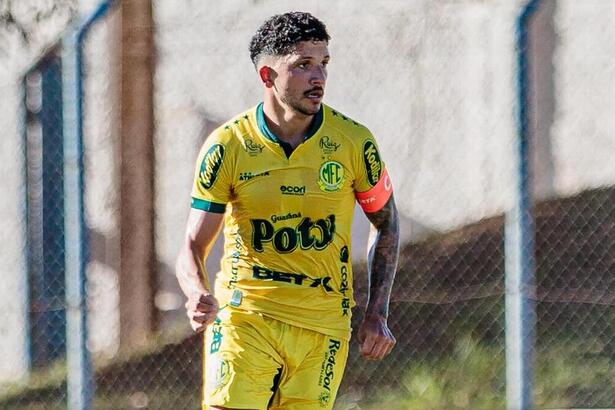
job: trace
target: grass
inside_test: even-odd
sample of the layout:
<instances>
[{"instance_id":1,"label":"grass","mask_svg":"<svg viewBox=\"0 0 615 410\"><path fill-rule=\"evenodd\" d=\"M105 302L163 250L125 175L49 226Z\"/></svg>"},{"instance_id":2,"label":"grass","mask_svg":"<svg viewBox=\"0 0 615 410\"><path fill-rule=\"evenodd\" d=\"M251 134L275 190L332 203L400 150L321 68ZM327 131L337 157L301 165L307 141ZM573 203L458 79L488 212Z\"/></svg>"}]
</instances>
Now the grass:
<instances>
[{"instance_id":1,"label":"grass","mask_svg":"<svg viewBox=\"0 0 615 410\"><path fill-rule=\"evenodd\" d=\"M357 401L354 407L346 403L345 409L377 410L386 408L391 410L414 409L461 409L486 410L505 409L505 367L504 354L501 348L485 346L469 337L460 340L451 354L445 358L421 361L407 369L402 375L400 385L394 391L377 389L366 394L367 398ZM592 407L612 407L615 402L615 358L606 353L578 354L587 350L588 341L582 343L550 344L548 350L541 351L536 364L533 400L536 408L569 408L581 405L588 405Z\"/></svg>"},{"instance_id":2,"label":"grass","mask_svg":"<svg viewBox=\"0 0 615 410\"><path fill-rule=\"evenodd\" d=\"M397 391L388 391L377 393L359 403L360 409L380 409L384 408L393 410L402 409L496 409L506 407L502 393L504 385L503 377L504 361L501 349L485 347L469 337L465 337L458 342L449 356L445 358L421 361L407 369L402 376Z\"/></svg>"}]
</instances>

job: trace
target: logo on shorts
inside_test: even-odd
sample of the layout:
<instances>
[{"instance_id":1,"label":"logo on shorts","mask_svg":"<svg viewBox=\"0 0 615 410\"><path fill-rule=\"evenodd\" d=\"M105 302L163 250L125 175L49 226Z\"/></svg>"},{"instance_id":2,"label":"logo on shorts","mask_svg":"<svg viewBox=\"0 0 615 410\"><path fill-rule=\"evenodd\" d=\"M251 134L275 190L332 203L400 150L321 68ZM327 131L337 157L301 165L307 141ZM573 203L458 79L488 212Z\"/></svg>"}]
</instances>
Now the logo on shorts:
<instances>
[{"instance_id":1,"label":"logo on shorts","mask_svg":"<svg viewBox=\"0 0 615 410\"><path fill-rule=\"evenodd\" d=\"M323 163L319 171L319 179L318 184L321 190L327 192L332 192L340 190L344 181L344 169L342 165L338 162L334 161L328 161Z\"/></svg>"},{"instance_id":2,"label":"logo on shorts","mask_svg":"<svg viewBox=\"0 0 615 410\"><path fill-rule=\"evenodd\" d=\"M331 385L335 377L335 372L336 356L341 346L341 342L339 340L329 339L329 346L324 355L324 359L321 365L321 371L319 381L319 385L324 388L319 397L320 405L325 408L331 397Z\"/></svg>"},{"instance_id":3,"label":"logo on shorts","mask_svg":"<svg viewBox=\"0 0 615 410\"><path fill-rule=\"evenodd\" d=\"M382 163L378 151L374 142L369 140L364 143L363 148L363 156L367 174L368 181L371 186L375 186L380 179L382 168Z\"/></svg>"},{"instance_id":4,"label":"logo on shorts","mask_svg":"<svg viewBox=\"0 0 615 410\"><path fill-rule=\"evenodd\" d=\"M321 407L327 407L328 404L331 398L331 393L327 391L322 391L319 397L319 402Z\"/></svg>"},{"instance_id":5,"label":"logo on shorts","mask_svg":"<svg viewBox=\"0 0 615 410\"><path fill-rule=\"evenodd\" d=\"M202 188L208 190L214 185L224 157L225 149L222 144L215 144L209 148L203 159L200 167L198 181Z\"/></svg>"},{"instance_id":6,"label":"logo on shorts","mask_svg":"<svg viewBox=\"0 0 615 410\"><path fill-rule=\"evenodd\" d=\"M215 391L220 389L226 385L229 382L231 374L230 369L230 365L228 361L223 359L218 359L214 357L208 358L211 363L210 371L208 375L209 380L208 383L210 388Z\"/></svg>"}]
</instances>

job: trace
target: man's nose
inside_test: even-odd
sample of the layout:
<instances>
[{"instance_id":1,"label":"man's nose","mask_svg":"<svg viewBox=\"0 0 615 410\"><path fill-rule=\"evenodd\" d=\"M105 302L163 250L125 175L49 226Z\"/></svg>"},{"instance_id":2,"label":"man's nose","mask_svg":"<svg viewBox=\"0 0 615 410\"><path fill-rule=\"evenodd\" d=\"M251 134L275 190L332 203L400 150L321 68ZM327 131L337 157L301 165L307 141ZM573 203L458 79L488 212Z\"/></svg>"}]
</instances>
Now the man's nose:
<instances>
[{"instance_id":1,"label":"man's nose","mask_svg":"<svg viewBox=\"0 0 615 410\"><path fill-rule=\"evenodd\" d=\"M325 67L318 66L313 70L311 79L311 83L315 85L323 85L326 81L327 76L327 72Z\"/></svg>"}]
</instances>

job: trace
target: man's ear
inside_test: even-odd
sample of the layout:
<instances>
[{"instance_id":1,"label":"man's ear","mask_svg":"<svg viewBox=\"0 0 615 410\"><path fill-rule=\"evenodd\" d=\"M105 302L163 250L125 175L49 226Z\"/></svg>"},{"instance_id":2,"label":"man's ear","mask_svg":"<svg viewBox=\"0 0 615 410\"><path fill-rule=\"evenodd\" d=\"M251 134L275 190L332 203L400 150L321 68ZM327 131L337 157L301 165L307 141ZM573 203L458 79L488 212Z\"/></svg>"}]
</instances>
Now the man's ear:
<instances>
[{"instance_id":1,"label":"man's ear","mask_svg":"<svg viewBox=\"0 0 615 410\"><path fill-rule=\"evenodd\" d=\"M267 66L263 66L258 70L261 80L266 87L269 88L273 87L273 83L275 76L275 72L271 67Z\"/></svg>"}]
</instances>

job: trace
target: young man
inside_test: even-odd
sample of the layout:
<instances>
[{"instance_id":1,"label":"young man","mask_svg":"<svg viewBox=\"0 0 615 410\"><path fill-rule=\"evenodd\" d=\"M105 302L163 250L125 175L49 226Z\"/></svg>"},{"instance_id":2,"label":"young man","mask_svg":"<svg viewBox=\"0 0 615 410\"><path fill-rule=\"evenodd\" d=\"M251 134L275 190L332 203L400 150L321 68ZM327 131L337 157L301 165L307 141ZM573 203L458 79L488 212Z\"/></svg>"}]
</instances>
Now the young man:
<instances>
[{"instance_id":1,"label":"young man","mask_svg":"<svg viewBox=\"0 0 615 410\"><path fill-rule=\"evenodd\" d=\"M355 199L360 203L374 228L368 264L370 275L369 301L358 333L361 352L367 359L378 360L388 355L396 342L387 325L389 299L397 261L399 237L397 215L391 183L371 133L367 128L322 103L327 76L329 36L323 23L308 13L296 12L273 16L262 25L252 39L249 51L264 88L264 102L230 120L212 133L203 144L197 164L185 242L177 262L177 278L189 301L185 305L194 331L206 331L204 409L331 409L340 384L348 352L352 306L351 227ZM222 266L215 283L215 298L209 286L203 263L224 219L225 244Z\"/></svg>"}]
</instances>

